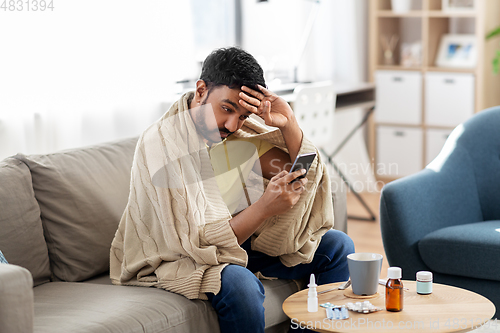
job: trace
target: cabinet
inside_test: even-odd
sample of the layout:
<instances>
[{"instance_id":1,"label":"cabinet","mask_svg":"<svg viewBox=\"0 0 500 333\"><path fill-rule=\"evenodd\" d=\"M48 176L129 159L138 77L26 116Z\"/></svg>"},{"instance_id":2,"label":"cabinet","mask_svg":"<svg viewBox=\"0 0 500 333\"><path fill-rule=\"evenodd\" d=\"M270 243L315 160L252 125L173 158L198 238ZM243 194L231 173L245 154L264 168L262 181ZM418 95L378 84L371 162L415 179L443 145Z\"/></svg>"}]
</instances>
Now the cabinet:
<instances>
[{"instance_id":1,"label":"cabinet","mask_svg":"<svg viewBox=\"0 0 500 333\"><path fill-rule=\"evenodd\" d=\"M394 71L377 71L375 80L376 84L376 101L377 111L375 115L376 122L391 122L403 124L421 124L422 82L421 73L416 72Z\"/></svg>"},{"instance_id":2,"label":"cabinet","mask_svg":"<svg viewBox=\"0 0 500 333\"><path fill-rule=\"evenodd\" d=\"M441 149L444 145L446 140L452 131L451 129L433 129L431 128L426 131L426 135L425 164L428 164L440 153Z\"/></svg>"},{"instance_id":3,"label":"cabinet","mask_svg":"<svg viewBox=\"0 0 500 333\"><path fill-rule=\"evenodd\" d=\"M379 126L377 133L377 142L379 143L377 147L378 167L376 170L377 176L384 177L395 178L409 175L419 171L422 163L422 129L416 128L389 126ZM409 150L413 154L406 155Z\"/></svg>"},{"instance_id":4,"label":"cabinet","mask_svg":"<svg viewBox=\"0 0 500 333\"><path fill-rule=\"evenodd\" d=\"M392 11L391 0L370 0L370 23L369 36L370 52L369 61L370 81L376 83L376 104L375 115L370 123L370 153L374 166L375 173L379 179L390 180L416 172L425 167L440 151L448 135L457 125L471 117L475 113L492 106L500 105L500 75L495 76L492 71L492 61L498 44L495 40L485 41L485 34L500 25L500 0L475 0L475 8L471 11L448 11L443 8L443 0L412 0L411 10L403 13ZM477 55L477 62L474 68L440 67L436 65L441 37L447 34L463 34L474 35ZM397 42L393 51L393 57L388 57L384 47L392 40ZM388 171L390 163L398 165L399 172Z\"/></svg>"},{"instance_id":5,"label":"cabinet","mask_svg":"<svg viewBox=\"0 0 500 333\"><path fill-rule=\"evenodd\" d=\"M474 114L474 107L475 97L474 86L475 78L473 74L469 73L453 73L429 72L425 74L425 114L426 124L430 126L436 126L455 127L469 118Z\"/></svg>"}]
</instances>

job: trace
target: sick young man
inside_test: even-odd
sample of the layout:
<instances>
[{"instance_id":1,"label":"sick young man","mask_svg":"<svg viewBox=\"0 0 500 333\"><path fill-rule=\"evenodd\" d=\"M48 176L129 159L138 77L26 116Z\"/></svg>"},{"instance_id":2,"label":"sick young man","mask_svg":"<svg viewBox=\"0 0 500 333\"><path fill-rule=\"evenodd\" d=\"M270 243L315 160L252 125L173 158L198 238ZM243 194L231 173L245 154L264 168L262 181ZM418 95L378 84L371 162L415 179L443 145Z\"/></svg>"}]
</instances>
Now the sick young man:
<instances>
[{"instance_id":1,"label":"sick young man","mask_svg":"<svg viewBox=\"0 0 500 333\"><path fill-rule=\"evenodd\" d=\"M346 281L349 277L346 256L354 251L353 241L344 233L333 229L333 208L328 174L318 154L305 178L292 182L296 178L304 174L305 169L289 173L292 162L298 155L317 151L313 144L304 137L288 103L266 88L262 69L252 56L239 48L217 49L206 58L194 91L184 94L165 115L142 134L137 145L132 170L129 200L111 247L111 278L114 284L158 287L195 299L208 299L217 313L221 332L264 332L264 288L259 278L304 279L314 272L318 284Z\"/></svg>"}]
</instances>

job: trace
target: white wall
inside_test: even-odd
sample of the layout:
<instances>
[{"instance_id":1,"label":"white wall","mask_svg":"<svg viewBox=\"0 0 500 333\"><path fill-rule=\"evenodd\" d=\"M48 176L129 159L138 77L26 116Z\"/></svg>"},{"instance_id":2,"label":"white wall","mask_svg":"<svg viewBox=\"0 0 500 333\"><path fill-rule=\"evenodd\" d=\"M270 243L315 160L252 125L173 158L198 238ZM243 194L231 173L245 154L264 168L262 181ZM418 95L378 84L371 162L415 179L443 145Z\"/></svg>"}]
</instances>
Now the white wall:
<instances>
[{"instance_id":1,"label":"white wall","mask_svg":"<svg viewBox=\"0 0 500 333\"><path fill-rule=\"evenodd\" d=\"M304 16L302 13L303 6L311 5L303 0L271 0L267 2L258 2L254 0L242 0L242 29L243 33L242 40L243 48L255 56L263 68L266 73L266 79L273 79L269 75L269 71L275 72L278 76L290 75L289 70L293 64L293 58L296 53L298 36L300 36L304 22Z\"/></svg>"},{"instance_id":2,"label":"white wall","mask_svg":"<svg viewBox=\"0 0 500 333\"><path fill-rule=\"evenodd\" d=\"M318 81L322 80L351 81L357 82L367 80L367 36L368 4L367 0L322 0L319 4L319 11L313 27L312 33L299 66L299 81ZM243 0L243 46L260 60L266 59L262 65L267 69L287 72L294 65L294 61L299 53L300 43L310 14L318 4L314 1L304 0L270 0L266 2L258 3L254 0Z\"/></svg>"},{"instance_id":3,"label":"white wall","mask_svg":"<svg viewBox=\"0 0 500 333\"><path fill-rule=\"evenodd\" d=\"M332 19L335 23L335 33L333 37L334 44L335 76L335 81L352 82L366 81L368 77L368 0L329 0L334 2L334 6L332 15Z\"/></svg>"}]
</instances>

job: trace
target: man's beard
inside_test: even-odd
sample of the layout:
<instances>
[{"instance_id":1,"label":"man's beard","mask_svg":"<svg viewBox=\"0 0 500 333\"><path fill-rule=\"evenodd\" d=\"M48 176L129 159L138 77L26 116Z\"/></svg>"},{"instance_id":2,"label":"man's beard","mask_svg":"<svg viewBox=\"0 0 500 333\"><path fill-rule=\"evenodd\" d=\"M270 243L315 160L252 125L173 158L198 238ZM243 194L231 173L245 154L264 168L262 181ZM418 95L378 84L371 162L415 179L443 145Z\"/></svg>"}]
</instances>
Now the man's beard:
<instances>
[{"instance_id":1,"label":"man's beard","mask_svg":"<svg viewBox=\"0 0 500 333\"><path fill-rule=\"evenodd\" d=\"M217 143L223 141L224 139L221 134L227 134L226 138L233 134L234 132L229 131L226 127L218 128L218 132L212 129L208 128L206 120L206 114L204 119L200 119L204 117L197 117L195 123L198 130L203 137L210 142ZM206 103L209 96L207 96L200 106L200 115L206 112L214 112L209 108L208 108ZM211 114L214 118L215 120L215 115ZM214 139L217 137L218 139Z\"/></svg>"}]
</instances>

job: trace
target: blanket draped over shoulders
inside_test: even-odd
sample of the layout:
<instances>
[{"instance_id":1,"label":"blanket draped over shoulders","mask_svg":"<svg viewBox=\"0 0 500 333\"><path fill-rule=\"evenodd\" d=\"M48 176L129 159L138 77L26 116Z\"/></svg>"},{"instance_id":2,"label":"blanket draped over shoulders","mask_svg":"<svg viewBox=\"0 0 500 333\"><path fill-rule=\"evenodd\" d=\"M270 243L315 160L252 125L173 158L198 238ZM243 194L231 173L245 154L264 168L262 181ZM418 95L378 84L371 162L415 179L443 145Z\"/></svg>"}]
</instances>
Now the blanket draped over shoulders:
<instances>
[{"instance_id":1,"label":"blanket draped over shoulders","mask_svg":"<svg viewBox=\"0 0 500 333\"><path fill-rule=\"evenodd\" d=\"M188 102L194 93L190 92L183 95L169 110L166 114L144 132L137 143L132 167L129 198L111 246L110 255L110 276L113 283L119 285L153 286L183 295L190 299L207 299L205 292L218 293L220 286L220 273L227 264L247 265L247 254L239 245L229 222L232 217L220 193L205 144L200 136L190 115ZM306 175L309 181L297 204L285 214L271 217L263 223L251 238L252 249L277 257L287 266L311 262L322 235L333 226L333 210L330 183L326 169L319 155ZM279 130L271 130L250 118L245 121L244 126L232 135L243 138L257 137L287 151L284 140ZM314 146L304 137L299 154L317 151Z\"/></svg>"}]
</instances>

